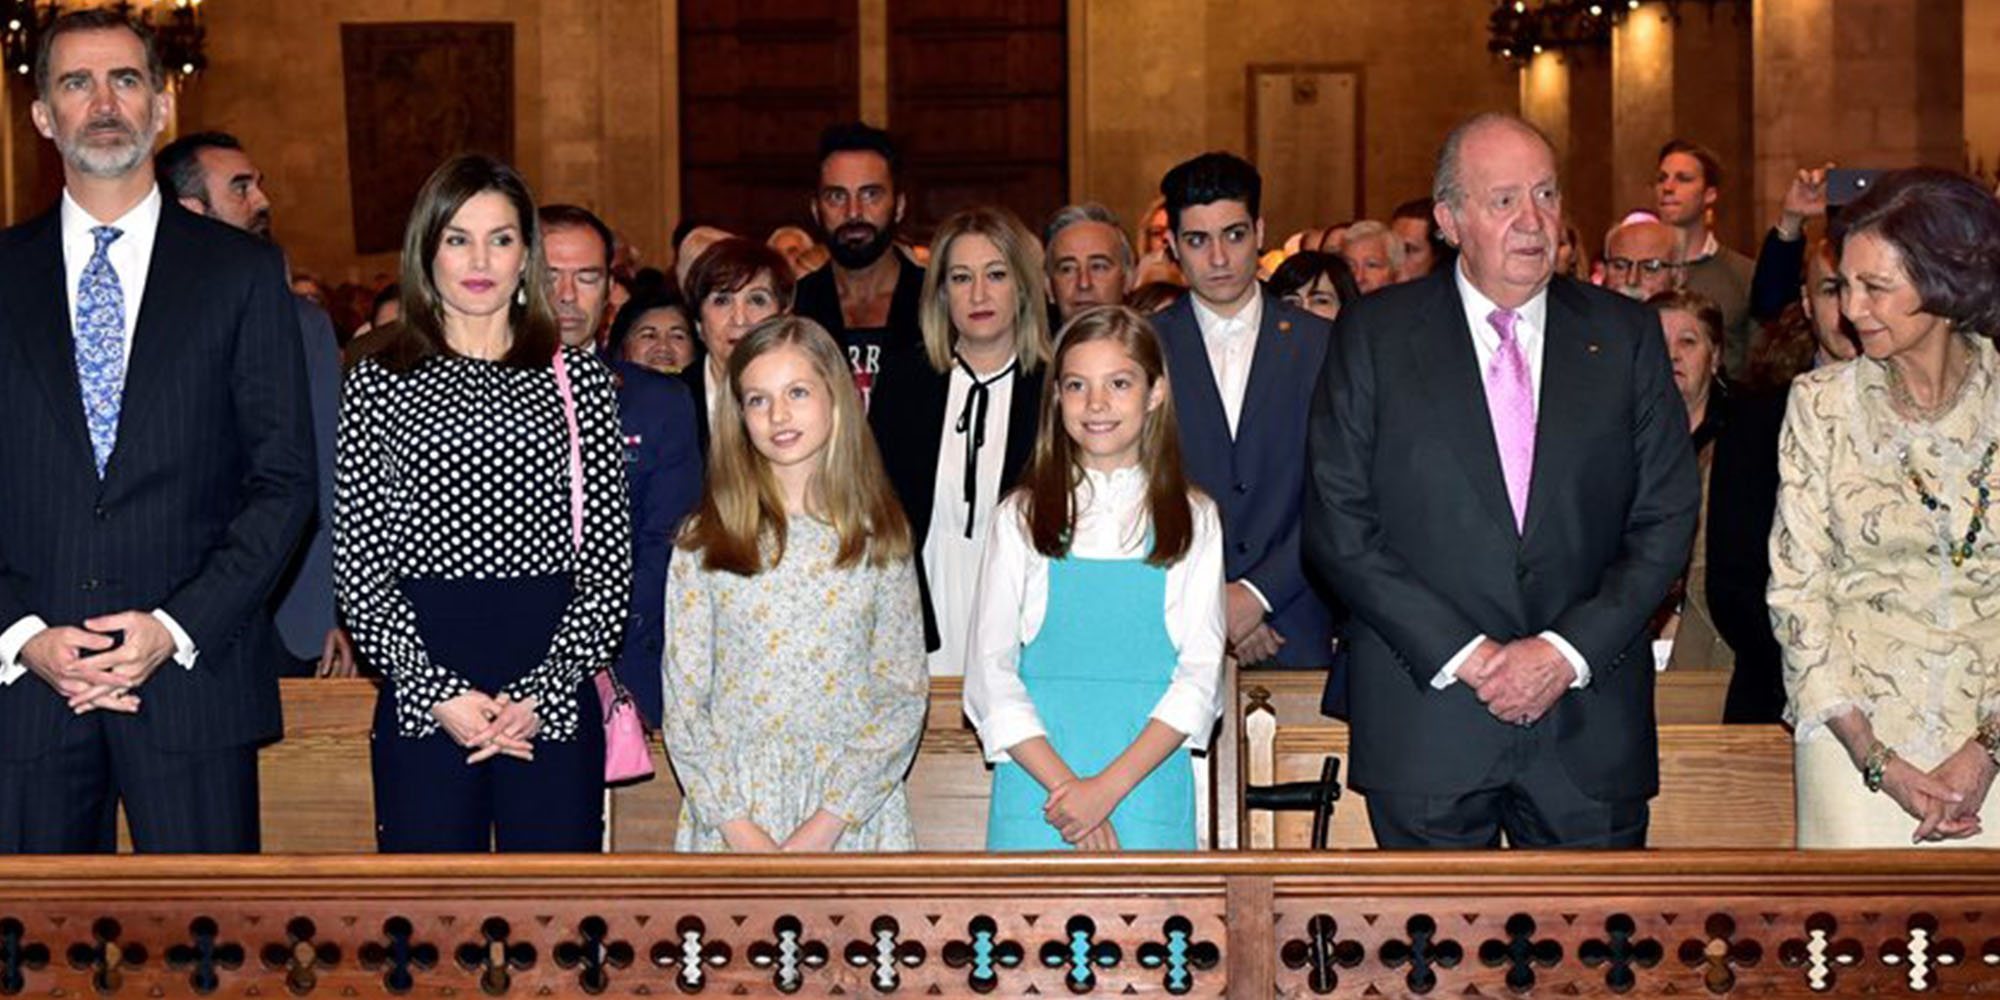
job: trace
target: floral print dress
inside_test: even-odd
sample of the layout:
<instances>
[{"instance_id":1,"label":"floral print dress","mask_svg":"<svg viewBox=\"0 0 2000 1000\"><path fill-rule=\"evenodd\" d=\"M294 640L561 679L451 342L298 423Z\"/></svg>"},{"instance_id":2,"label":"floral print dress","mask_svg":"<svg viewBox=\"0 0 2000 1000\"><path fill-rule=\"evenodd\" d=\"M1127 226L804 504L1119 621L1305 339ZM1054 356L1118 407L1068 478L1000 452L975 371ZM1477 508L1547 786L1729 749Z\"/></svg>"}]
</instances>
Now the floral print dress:
<instances>
[{"instance_id":1,"label":"floral print dress","mask_svg":"<svg viewBox=\"0 0 2000 1000\"><path fill-rule=\"evenodd\" d=\"M834 849L853 852L911 850L916 846L903 782L922 734L928 699L928 677L914 564L907 558L877 568L862 560L848 569L833 566L839 538L830 524L793 516L781 562L752 577L704 569L700 552L678 551L669 568L663 728L668 752L684 792L676 836L677 851L728 851L720 826L747 817L780 842L822 808L839 816L849 825Z\"/></svg>"}]
</instances>

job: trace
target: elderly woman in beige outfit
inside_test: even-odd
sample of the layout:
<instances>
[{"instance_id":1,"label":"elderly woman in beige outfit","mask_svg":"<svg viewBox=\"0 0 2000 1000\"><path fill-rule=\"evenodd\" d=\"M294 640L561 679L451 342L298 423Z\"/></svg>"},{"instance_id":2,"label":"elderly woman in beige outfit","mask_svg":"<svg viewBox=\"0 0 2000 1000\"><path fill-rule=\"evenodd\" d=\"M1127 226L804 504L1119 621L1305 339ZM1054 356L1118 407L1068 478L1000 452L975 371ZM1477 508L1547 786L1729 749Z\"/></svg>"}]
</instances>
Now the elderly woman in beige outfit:
<instances>
[{"instance_id":1,"label":"elderly woman in beige outfit","mask_svg":"<svg viewBox=\"0 0 2000 1000\"><path fill-rule=\"evenodd\" d=\"M1892 173L1844 213L1841 246L1842 309L1860 335L1863 357L1803 374L1794 384L1780 446L1781 484L1771 545L1770 608L1784 656L1789 718L1795 727L1799 842L1803 847L1874 847L1913 843L2000 844L2000 811L1989 804L2000 744L2000 551L1987 505L2000 486L2000 364L1990 337L2000 329L2000 203L1969 180L1943 171L1915 170Z\"/></svg>"}]
</instances>

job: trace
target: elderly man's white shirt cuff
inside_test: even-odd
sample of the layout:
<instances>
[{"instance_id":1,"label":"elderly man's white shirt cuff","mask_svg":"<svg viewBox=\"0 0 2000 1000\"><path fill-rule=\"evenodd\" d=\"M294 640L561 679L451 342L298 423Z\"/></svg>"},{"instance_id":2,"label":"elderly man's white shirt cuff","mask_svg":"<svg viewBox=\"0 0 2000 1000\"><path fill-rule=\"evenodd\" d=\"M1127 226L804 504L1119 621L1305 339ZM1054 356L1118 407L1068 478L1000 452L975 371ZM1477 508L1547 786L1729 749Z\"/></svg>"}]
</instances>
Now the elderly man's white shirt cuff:
<instances>
[{"instance_id":1,"label":"elderly man's white shirt cuff","mask_svg":"<svg viewBox=\"0 0 2000 1000\"><path fill-rule=\"evenodd\" d=\"M191 638L173 618L166 611L155 609L151 615L165 627L174 641L175 649L172 658L185 669L192 669L199 654Z\"/></svg>"},{"instance_id":2,"label":"elderly man's white shirt cuff","mask_svg":"<svg viewBox=\"0 0 2000 1000\"><path fill-rule=\"evenodd\" d=\"M1473 653L1488 638L1484 633L1474 637L1435 674L1430 683L1431 687L1436 690L1443 690L1457 682L1457 674Z\"/></svg>"},{"instance_id":3,"label":"elderly man's white shirt cuff","mask_svg":"<svg viewBox=\"0 0 2000 1000\"><path fill-rule=\"evenodd\" d=\"M37 615L28 615L17 621L0 634L0 686L10 685L27 673L27 669L20 659L21 652L27 641L47 628L46 622Z\"/></svg>"},{"instance_id":4,"label":"elderly man's white shirt cuff","mask_svg":"<svg viewBox=\"0 0 2000 1000\"><path fill-rule=\"evenodd\" d=\"M1572 666L1576 673L1576 678L1569 687L1572 689L1580 689L1588 685L1592 676L1591 670L1586 660L1569 642L1556 632L1544 631L1538 635L1557 649Z\"/></svg>"}]
</instances>

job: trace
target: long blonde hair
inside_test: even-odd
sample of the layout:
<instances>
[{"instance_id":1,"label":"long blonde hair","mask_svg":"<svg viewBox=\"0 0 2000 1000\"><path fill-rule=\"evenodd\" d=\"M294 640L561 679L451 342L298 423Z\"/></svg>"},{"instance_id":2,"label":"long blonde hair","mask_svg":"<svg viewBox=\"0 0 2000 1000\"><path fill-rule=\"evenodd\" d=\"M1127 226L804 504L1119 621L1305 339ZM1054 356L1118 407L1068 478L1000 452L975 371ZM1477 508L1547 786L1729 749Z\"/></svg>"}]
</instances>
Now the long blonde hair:
<instances>
[{"instance_id":1,"label":"long blonde hair","mask_svg":"<svg viewBox=\"0 0 2000 1000\"><path fill-rule=\"evenodd\" d=\"M937 373L952 371L957 333L952 322L946 280L951 264L952 247L956 240L972 234L988 238L1005 259L1015 291L1014 344L1019 366L1025 372L1047 363L1051 356L1043 250L1038 240L1015 215L1001 207L980 206L961 211L945 219L935 231L931 243L932 259L920 294L919 323L927 356Z\"/></svg>"},{"instance_id":2,"label":"long blonde hair","mask_svg":"<svg viewBox=\"0 0 2000 1000\"><path fill-rule=\"evenodd\" d=\"M818 459L810 490L815 513L833 525L840 541L834 566L849 568L865 557L872 567L911 557L912 543L908 521L884 473L877 447L867 425L847 360L828 332L810 319L778 315L757 325L737 344L728 364L727 385L716 402L705 486L700 505L680 536L679 548L703 554L703 568L752 576L783 561L788 524L783 495L767 460L756 449L745 426L741 400L743 373L752 361L781 348L799 349L825 384L832 400L832 432ZM772 546L767 560L763 545Z\"/></svg>"}]
</instances>

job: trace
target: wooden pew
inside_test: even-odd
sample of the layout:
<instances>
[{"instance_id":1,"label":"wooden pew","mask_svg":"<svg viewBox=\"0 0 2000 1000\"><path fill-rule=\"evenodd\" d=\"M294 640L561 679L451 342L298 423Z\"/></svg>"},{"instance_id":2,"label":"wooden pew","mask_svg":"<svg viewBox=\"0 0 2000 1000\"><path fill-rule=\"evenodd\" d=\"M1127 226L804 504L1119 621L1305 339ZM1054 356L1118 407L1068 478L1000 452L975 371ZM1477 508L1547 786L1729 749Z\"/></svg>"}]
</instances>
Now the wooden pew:
<instances>
[{"instance_id":1,"label":"wooden pew","mask_svg":"<svg viewBox=\"0 0 2000 1000\"><path fill-rule=\"evenodd\" d=\"M1660 727L1661 792L1652 802L1648 846L1663 848L1791 848L1796 844L1790 734L1780 727L1671 724ZM1258 714L1245 723L1250 742L1245 765L1254 783L1317 780L1326 755L1347 756L1348 734L1344 724L1328 721L1318 725L1270 726L1268 714ZM1245 840L1251 848L1303 849L1309 847L1309 815L1255 813ZM1371 848L1374 844L1367 820L1365 797L1351 788L1344 788L1328 839L1331 848Z\"/></svg>"},{"instance_id":2,"label":"wooden pew","mask_svg":"<svg viewBox=\"0 0 2000 1000\"><path fill-rule=\"evenodd\" d=\"M374 851L372 791L368 744L376 687L368 680L282 680L287 738L263 750L260 759L264 847L270 853L361 853ZM984 842L985 813L990 779L973 734L961 717L961 686L957 679L940 678L933 683L926 731L910 780L912 813L922 850L977 850ZM656 774L652 780L612 791L608 849L619 852L671 850L680 796L656 734L652 743Z\"/></svg>"}]
</instances>

